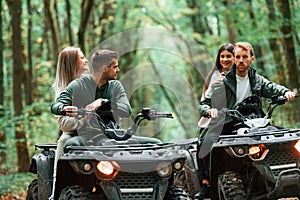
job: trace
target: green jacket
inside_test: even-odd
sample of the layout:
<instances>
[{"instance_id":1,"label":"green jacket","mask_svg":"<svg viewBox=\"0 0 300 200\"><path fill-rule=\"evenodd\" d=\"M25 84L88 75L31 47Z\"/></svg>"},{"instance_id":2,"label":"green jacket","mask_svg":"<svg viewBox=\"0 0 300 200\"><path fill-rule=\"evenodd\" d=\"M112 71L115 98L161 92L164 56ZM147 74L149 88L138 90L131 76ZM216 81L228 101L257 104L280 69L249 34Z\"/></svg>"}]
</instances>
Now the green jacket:
<instances>
[{"instance_id":1,"label":"green jacket","mask_svg":"<svg viewBox=\"0 0 300 200\"><path fill-rule=\"evenodd\" d=\"M62 107L69 105L77 106L79 108L84 108L91 103L97 99L101 98L103 102L107 102L109 100L117 104L117 108L113 112L119 117L130 117L131 113L131 107L128 100L124 89L120 81L116 80L110 80L104 85L100 88L97 87L97 83L93 79L90 74L77 79L73 80L54 102L51 107L51 111L53 114L60 115L62 114Z\"/></svg>"},{"instance_id":2,"label":"green jacket","mask_svg":"<svg viewBox=\"0 0 300 200\"><path fill-rule=\"evenodd\" d=\"M200 101L199 111L201 116L207 116L207 110L211 108L215 108L220 110L224 108L233 109L236 103L236 83L237 85L236 76L236 67L233 65L232 69L225 73L225 78L220 84L216 84L213 90L211 98L208 98L201 102ZM251 66L248 73L252 95L256 95L259 97L271 98L274 95L284 95L289 89L285 87L272 82L271 82L262 76L256 73L256 72Z\"/></svg>"}]
</instances>

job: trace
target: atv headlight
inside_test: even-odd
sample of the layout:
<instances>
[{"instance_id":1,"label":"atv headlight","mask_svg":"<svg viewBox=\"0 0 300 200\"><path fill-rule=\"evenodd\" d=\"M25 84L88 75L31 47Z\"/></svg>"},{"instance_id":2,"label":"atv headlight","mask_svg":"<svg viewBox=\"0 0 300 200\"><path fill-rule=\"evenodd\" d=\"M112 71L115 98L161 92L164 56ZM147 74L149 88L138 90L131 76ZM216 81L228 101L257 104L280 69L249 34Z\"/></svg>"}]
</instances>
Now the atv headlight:
<instances>
[{"instance_id":1,"label":"atv headlight","mask_svg":"<svg viewBox=\"0 0 300 200\"><path fill-rule=\"evenodd\" d=\"M120 167L117 163L113 161L114 162L106 161L100 161L96 166L97 170L97 174L99 175L101 179L108 179L110 180L115 177L120 169Z\"/></svg>"},{"instance_id":2,"label":"atv headlight","mask_svg":"<svg viewBox=\"0 0 300 200\"><path fill-rule=\"evenodd\" d=\"M114 169L114 168L111 162L107 161L101 161L97 164L97 168L99 171L100 172L106 175L111 175L113 173Z\"/></svg>"},{"instance_id":3,"label":"atv headlight","mask_svg":"<svg viewBox=\"0 0 300 200\"><path fill-rule=\"evenodd\" d=\"M181 170L183 166L181 163L182 162L178 162L174 163L174 168L177 170Z\"/></svg>"},{"instance_id":4,"label":"atv headlight","mask_svg":"<svg viewBox=\"0 0 300 200\"><path fill-rule=\"evenodd\" d=\"M160 177L165 178L169 176L171 174L172 170L172 166L171 164L167 164L166 163L158 165L157 172Z\"/></svg>"},{"instance_id":5,"label":"atv headlight","mask_svg":"<svg viewBox=\"0 0 300 200\"><path fill-rule=\"evenodd\" d=\"M249 148L248 153L249 157L253 160L255 161L259 160L263 160L267 154L269 150L264 144L260 144L258 145L254 145Z\"/></svg>"},{"instance_id":6,"label":"atv headlight","mask_svg":"<svg viewBox=\"0 0 300 200\"><path fill-rule=\"evenodd\" d=\"M300 140L298 140L298 142L294 145L296 146L294 146L296 150L300 153Z\"/></svg>"},{"instance_id":7,"label":"atv headlight","mask_svg":"<svg viewBox=\"0 0 300 200\"><path fill-rule=\"evenodd\" d=\"M233 157L236 157L241 158L247 156L248 152L248 146L235 146L233 147L229 147L225 149L228 154Z\"/></svg>"}]
</instances>

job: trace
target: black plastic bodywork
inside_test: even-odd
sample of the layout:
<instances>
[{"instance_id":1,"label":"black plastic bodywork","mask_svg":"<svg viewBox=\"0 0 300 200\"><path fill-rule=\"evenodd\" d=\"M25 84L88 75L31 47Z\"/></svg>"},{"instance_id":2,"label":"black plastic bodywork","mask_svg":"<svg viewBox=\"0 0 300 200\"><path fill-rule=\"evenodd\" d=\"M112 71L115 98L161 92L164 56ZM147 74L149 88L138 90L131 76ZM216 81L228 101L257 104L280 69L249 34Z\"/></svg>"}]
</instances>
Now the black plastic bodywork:
<instances>
[{"instance_id":1,"label":"black plastic bodywork","mask_svg":"<svg viewBox=\"0 0 300 200\"><path fill-rule=\"evenodd\" d=\"M267 131L256 131L241 135L234 135L220 136L218 142L213 145L211 153L210 173L211 187L211 199L218 199L218 188L217 184L219 175L227 171L234 171L241 175L242 179L246 189L246 194L248 199L278 199L282 197L300 197L300 154L295 150L294 146L299 139L300 141L300 129L277 129L279 130ZM265 158L262 160L253 161L249 156L245 156L237 157L230 153L231 149L238 149L240 146L245 148L258 144L264 144L269 150Z\"/></svg>"},{"instance_id":2,"label":"black plastic bodywork","mask_svg":"<svg viewBox=\"0 0 300 200\"><path fill-rule=\"evenodd\" d=\"M138 144L124 145L124 141L122 145L100 146L76 147L70 147L68 152L62 155L58 162L55 190L55 198L57 200L63 188L73 185L81 185L89 191L94 191L95 198L112 199L116 200L124 198L129 199L163 199L169 184L172 179L171 175L165 178L161 178L156 171L159 167L179 162L183 165L186 158L184 150L176 149L176 144L158 144L140 145ZM54 152L51 148L55 148L55 145L49 144L35 145L43 150L33 156L30 171L37 174L38 181L39 199L47 199L51 194L52 189ZM97 176L96 165L100 160L105 161L114 161L118 163L121 169L117 176L111 180L102 180ZM81 169L83 164L89 162L93 167L89 172L83 173ZM129 192L130 190L139 192ZM174 171L174 166L172 166Z\"/></svg>"}]
</instances>

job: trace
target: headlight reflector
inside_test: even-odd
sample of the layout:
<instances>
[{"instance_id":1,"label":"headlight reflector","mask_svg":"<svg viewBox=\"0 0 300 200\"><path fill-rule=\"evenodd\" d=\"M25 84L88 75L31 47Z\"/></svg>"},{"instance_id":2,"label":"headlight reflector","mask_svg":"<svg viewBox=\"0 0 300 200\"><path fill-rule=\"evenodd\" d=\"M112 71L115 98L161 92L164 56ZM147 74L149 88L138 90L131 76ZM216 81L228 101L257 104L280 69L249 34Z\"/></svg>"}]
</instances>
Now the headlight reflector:
<instances>
[{"instance_id":1,"label":"headlight reflector","mask_svg":"<svg viewBox=\"0 0 300 200\"><path fill-rule=\"evenodd\" d=\"M237 153L242 156L243 155L245 154L245 149L242 147L240 147L237 149Z\"/></svg>"},{"instance_id":2,"label":"headlight reflector","mask_svg":"<svg viewBox=\"0 0 300 200\"><path fill-rule=\"evenodd\" d=\"M182 168L182 164L180 162L176 162L174 165L174 167L176 170L180 170Z\"/></svg>"},{"instance_id":3,"label":"headlight reflector","mask_svg":"<svg viewBox=\"0 0 300 200\"><path fill-rule=\"evenodd\" d=\"M159 164L157 171L158 175L162 177L162 178L166 178L167 177L171 174L172 170L172 168L171 164L167 164L165 163L160 165Z\"/></svg>"},{"instance_id":4,"label":"headlight reflector","mask_svg":"<svg viewBox=\"0 0 300 200\"><path fill-rule=\"evenodd\" d=\"M87 172L88 172L92 169L92 165L89 163L84 163L83 165L83 169Z\"/></svg>"}]
</instances>

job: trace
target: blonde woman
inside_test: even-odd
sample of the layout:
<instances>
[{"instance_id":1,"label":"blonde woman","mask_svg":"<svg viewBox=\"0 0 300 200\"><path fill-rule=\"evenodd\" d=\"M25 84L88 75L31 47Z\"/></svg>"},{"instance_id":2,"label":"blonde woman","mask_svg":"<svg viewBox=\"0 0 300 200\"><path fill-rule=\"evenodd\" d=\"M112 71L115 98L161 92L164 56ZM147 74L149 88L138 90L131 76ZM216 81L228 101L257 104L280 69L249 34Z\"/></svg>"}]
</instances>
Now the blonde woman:
<instances>
[{"instance_id":1,"label":"blonde woman","mask_svg":"<svg viewBox=\"0 0 300 200\"><path fill-rule=\"evenodd\" d=\"M61 92L65 89L70 82L77 78L81 77L83 74L88 73L88 69L87 60L84 55L80 48L71 46L63 49L60 53L58 57L57 67L55 80L52 86L55 92L55 100L59 96ZM80 121L73 117L63 116L56 116L58 121L59 127L62 132L60 137L57 142L57 147L55 155L54 165L53 180L53 185L52 194L49 199L53 199L54 195L54 188L56 180L57 162L63 152L63 148L66 141L72 137L74 133L74 130L80 126Z\"/></svg>"}]
</instances>

